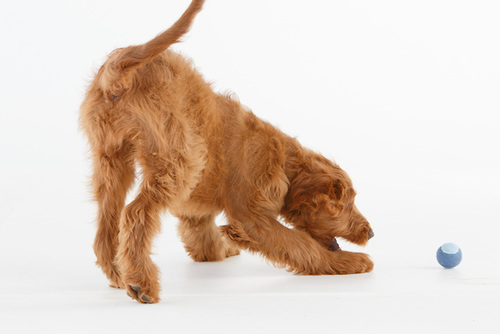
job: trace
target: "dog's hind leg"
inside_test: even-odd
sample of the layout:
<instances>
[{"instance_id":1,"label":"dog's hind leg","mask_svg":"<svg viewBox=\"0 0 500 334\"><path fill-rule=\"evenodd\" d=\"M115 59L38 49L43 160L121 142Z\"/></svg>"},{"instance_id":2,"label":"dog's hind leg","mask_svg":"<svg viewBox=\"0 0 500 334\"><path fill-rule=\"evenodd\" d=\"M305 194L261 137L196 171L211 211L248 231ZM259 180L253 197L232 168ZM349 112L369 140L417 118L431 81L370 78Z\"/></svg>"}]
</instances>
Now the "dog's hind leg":
<instances>
[{"instance_id":1,"label":"dog's hind leg","mask_svg":"<svg viewBox=\"0 0 500 334\"><path fill-rule=\"evenodd\" d=\"M119 272L114 262L118 245L118 240L119 218L124 205L125 199L127 192L133 183L135 175L135 166L130 145L124 143L121 147L112 153L99 150L94 150L93 159L93 174L92 181L94 197L98 204L97 227L97 231L93 247L97 258L97 263L101 268L108 278L112 287L119 288L124 288Z\"/></svg>"},{"instance_id":2,"label":"dog's hind leg","mask_svg":"<svg viewBox=\"0 0 500 334\"><path fill-rule=\"evenodd\" d=\"M213 214L201 217L187 217L183 216L179 217L179 224L178 228L179 234L187 252L193 260L198 262L213 261L221 261L228 257L240 254L238 248L230 244L222 234L221 229L215 223Z\"/></svg>"},{"instance_id":3,"label":"dog's hind leg","mask_svg":"<svg viewBox=\"0 0 500 334\"><path fill-rule=\"evenodd\" d=\"M140 192L134 200L124 208L120 219L119 244L116 262L120 270L125 287L129 296L143 303L154 303L159 301L159 293L160 289L159 280L159 271L156 265L152 261L150 257L151 249L154 236L160 231L160 213L165 207L166 202L161 198L165 196L166 189L162 187L153 179L145 179L142 183Z\"/></svg>"},{"instance_id":4,"label":"dog's hind leg","mask_svg":"<svg viewBox=\"0 0 500 334\"><path fill-rule=\"evenodd\" d=\"M139 193L135 199L123 209L120 220L119 243L117 261L125 286L130 297L142 303L155 303L159 301L160 286L159 281L159 270L150 257L151 249L154 236L160 231L160 213L179 202L185 201L199 181L206 162L206 148L202 140L194 134L186 123L171 115L162 120L152 118L147 122L141 123L140 147L138 153L139 161L142 167L143 178Z\"/></svg>"},{"instance_id":5,"label":"dog's hind leg","mask_svg":"<svg viewBox=\"0 0 500 334\"><path fill-rule=\"evenodd\" d=\"M160 165L165 166L154 168L149 164L143 165L144 178L140 188L140 192L134 200L124 208L120 221L119 242L117 261L128 295L132 298L142 303L158 303L160 288L158 267L153 262L150 257L154 236L159 233L161 228L160 215L180 194L180 181L174 175L185 173L171 163L164 161Z\"/></svg>"}]
</instances>

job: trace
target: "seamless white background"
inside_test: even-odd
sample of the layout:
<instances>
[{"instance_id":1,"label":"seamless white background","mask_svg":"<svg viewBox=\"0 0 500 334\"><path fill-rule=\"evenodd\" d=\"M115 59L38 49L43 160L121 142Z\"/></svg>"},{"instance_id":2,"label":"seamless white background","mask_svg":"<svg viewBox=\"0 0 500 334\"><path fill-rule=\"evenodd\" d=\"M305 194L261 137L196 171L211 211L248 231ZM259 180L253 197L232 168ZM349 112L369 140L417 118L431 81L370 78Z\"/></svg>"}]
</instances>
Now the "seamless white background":
<instances>
[{"instance_id":1,"label":"seamless white background","mask_svg":"<svg viewBox=\"0 0 500 334\"><path fill-rule=\"evenodd\" d=\"M336 161L350 174L358 194L357 205L373 225L376 236L365 249L376 264L373 274L339 277L298 277L269 265L259 257L247 254L219 263L194 263L187 257L176 235L176 220L167 214L163 219L163 232L155 242L154 257L162 272L162 303L144 306L131 301L124 292L108 288L104 275L94 266L93 243L95 205L91 203L87 185L90 173L86 144L77 124L78 110L90 78L114 48L143 43L171 25L189 4L188 0L99 1L27 0L2 4L0 12L0 213L0 330L5 333L156 332L195 333L202 331L239 332L308 332L319 331L400 333L445 331L495 333L500 329L500 279L498 239L500 232L500 98L500 4L496 1L263 1L208 0L189 34L174 48L194 60L196 66L217 91L232 91L259 116L300 140L305 145ZM437 247L448 240L460 245L464 255L463 264L452 270L441 269L434 258ZM343 249L360 250L351 244L340 241Z\"/></svg>"}]
</instances>

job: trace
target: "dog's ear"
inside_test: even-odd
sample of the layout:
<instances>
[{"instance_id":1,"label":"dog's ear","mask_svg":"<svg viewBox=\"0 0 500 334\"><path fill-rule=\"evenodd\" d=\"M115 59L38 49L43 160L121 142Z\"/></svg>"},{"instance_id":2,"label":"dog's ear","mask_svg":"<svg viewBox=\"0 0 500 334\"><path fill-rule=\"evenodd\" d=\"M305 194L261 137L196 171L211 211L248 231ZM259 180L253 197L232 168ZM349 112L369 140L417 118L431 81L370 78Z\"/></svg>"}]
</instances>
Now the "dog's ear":
<instances>
[{"instance_id":1,"label":"dog's ear","mask_svg":"<svg viewBox=\"0 0 500 334\"><path fill-rule=\"evenodd\" d=\"M338 202L339 201L345 196L346 192L346 186L344 182L343 182L339 179L335 179L333 182L331 189L332 191L331 195L332 199L333 199Z\"/></svg>"},{"instance_id":2,"label":"dog's ear","mask_svg":"<svg viewBox=\"0 0 500 334\"><path fill-rule=\"evenodd\" d=\"M344 183L339 179L335 179L328 182L327 192L316 196L316 200L318 201L318 205L315 206L316 211L323 209L327 211L329 215L333 218L341 214L344 209L344 205L342 199L346 192L346 187Z\"/></svg>"},{"instance_id":3,"label":"dog's ear","mask_svg":"<svg viewBox=\"0 0 500 334\"><path fill-rule=\"evenodd\" d=\"M321 209L325 209L332 217L339 215L343 209L343 205L341 200L345 193L346 188L342 181L338 179L333 179L329 174L311 173L302 172L291 182L289 192L286 197L286 205L288 210L294 212L301 211L301 213L316 216Z\"/></svg>"}]
</instances>

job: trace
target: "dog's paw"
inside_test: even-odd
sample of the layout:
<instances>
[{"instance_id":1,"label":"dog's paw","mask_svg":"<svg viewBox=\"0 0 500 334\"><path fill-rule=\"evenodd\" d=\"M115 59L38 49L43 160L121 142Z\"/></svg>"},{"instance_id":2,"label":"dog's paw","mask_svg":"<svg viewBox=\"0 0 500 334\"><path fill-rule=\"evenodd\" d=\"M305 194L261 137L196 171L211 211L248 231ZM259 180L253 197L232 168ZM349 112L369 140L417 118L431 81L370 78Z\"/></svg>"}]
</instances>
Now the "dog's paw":
<instances>
[{"instance_id":1,"label":"dog's paw","mask_svg":"<svg viewBox=\"0 0 500 334\"><path fill-rule=\"evenodd\" d=\"M233 257L231 256L236 256L240 254L240 252L239 248L235 245L228 241L226 252L226 258Z\"/></svg>"},{"instance_id":2,"label":"dog's paw","mask_svg":"<svg viewBox=\"0 0 500 334\"><path fill-rule=\"evenodd\" d=\"M125 285L122 280L118 270L114 267L112 267L107 274L110 283L109 285L110 287L118 289L125 289Z\"/></svg>"},{"instance_id":3,"label":"dog's paw","mask_svg":"<svg viewBox=\"0 0 500 334\"><path fill-rule=\"evenodd\" d=\"M109 287L116 289L125 289L125 284L122 282L110 282Z\"/></svg>"},{"instance_id":4,"label":"dog's paw","mask_svg":"<svg viewBox=\"0 0 500 334\"><path fill-rule=\"evenodd\" d=\"M150 261L149 265L138 268L123 270L123 274L126 292L133 299L145 304L150 304L159 302L160 298L159 299L160 286L157 267Z\"/></svg>"},{"instance_id":5,"label":"dog's paw","mask_svg":"<svg viewBox=\"0 0 500 334\"><path fill-rule=\"evenodd\" d=\"M222 261L227 258L232 256L239 255L239 250L237 246L230 242L224 237L222 239L211 245L211 247L198 249L190 249L186 248L190 256L194 261L199 262L213 262Z\"/></svg>"},{"instance_id":6,"label":"dog's paw","mask_svg":"<svg viewBox=\"0 0 500 334\"><path fill-rule=\"evenodd\" d=\"M127 292L127 295L133 299L136 300L141 303L145 304L149 304L158 303L159 299L157 291L153 291L156 289L140 287L142 286L139 285L129 284L128 283L126 288Z\"/></svg>"},{"instance_id":7,"label":"dog's paw","mask_svg":"<svg viewBox=\"0 0 500 334\"><path fill-rule=\"evenodd\" d=\"M351 274L357 274L371 272L373 269L374 265L370 258L367 254L361 253L356 253L344 251L331 252L331 257L333 261L332 266L338 274L344 275Z\"/></svg>"}]
</instances>

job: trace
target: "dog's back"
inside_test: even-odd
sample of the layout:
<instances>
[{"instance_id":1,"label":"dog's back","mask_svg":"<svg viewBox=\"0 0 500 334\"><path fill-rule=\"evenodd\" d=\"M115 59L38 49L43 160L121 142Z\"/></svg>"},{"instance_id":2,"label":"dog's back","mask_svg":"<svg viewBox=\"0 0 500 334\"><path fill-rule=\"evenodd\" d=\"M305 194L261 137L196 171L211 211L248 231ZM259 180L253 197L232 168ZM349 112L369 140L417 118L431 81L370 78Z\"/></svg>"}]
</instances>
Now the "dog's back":
<instances>
[{"instance_id":1,"label":"dog's back","mask_svg":"<svg viewBox=\"0 0 500 334\"><path fill-rule=\"evenodd\" d=\"M176 42L188 29L195 15L201 8L203 1L193 1L185 13L171 28L145 44L115 50L101 67L90 87L81 109L80 122L88 138L96 160L100 159L100 154L111 156L126 147L129 152L128 159L137 161L143 166L161 164L172 170L172 153L182 156L183 163L181 179L187 180L181 188L176 189L176 199L168 206L172 212L182 212L186 206L191 212L198 206L202 212L215 209L222 210L227 206L226 184L236 182L235 178L227 175L234 169L244 171L247 166L241 166L244 153L241 148L252 144L252 138L258 133L259 141L279 143L281 155L286 135L255 116L232 97L214 93L211 87L196 70L191 62L182 56L168 49L171 44ZM283 164L283 159L278 157L260 157L254 152L258 159L270 159ZM189 204L184 202L190 196Z\"/></svg>"}]
</instances>

